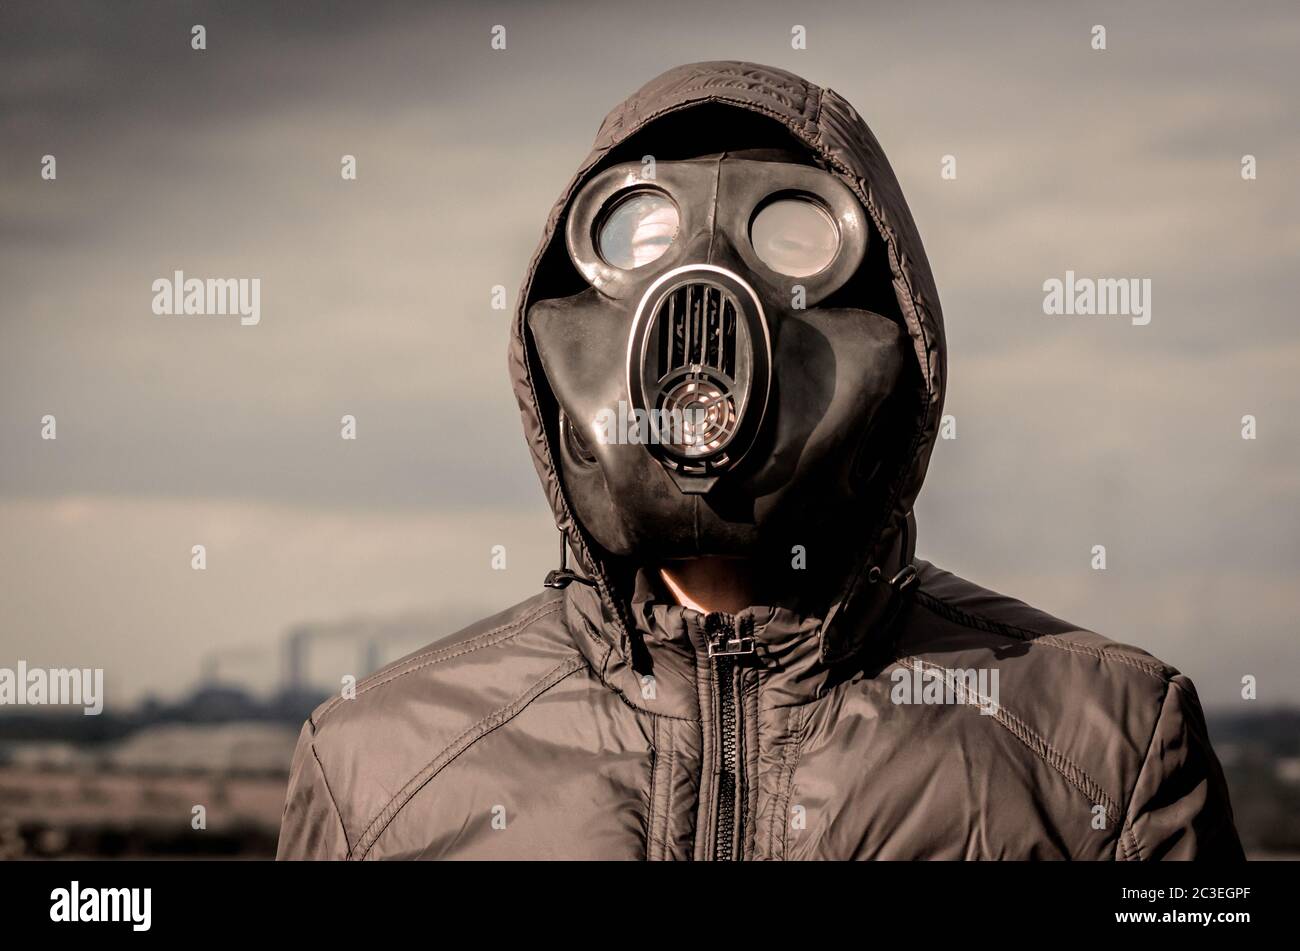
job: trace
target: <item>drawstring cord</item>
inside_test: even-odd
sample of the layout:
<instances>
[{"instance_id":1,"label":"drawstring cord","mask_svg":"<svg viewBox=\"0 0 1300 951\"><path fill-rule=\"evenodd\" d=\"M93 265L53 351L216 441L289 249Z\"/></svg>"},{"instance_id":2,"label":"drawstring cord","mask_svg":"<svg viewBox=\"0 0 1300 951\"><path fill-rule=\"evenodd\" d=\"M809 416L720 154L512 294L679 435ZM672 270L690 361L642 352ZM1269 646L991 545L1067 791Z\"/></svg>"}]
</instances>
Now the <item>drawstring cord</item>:
<instances>
[{"instance_id":1,"label":"drawstring cord","mask_svg":"<svg viewBox=\"0 0 1300 951\"><path fill-rule=\"evenodd\" d=\"M547 573L543 582L543 587L561 589L565 588L574 581L588 585L594 588L597 584L594 580L581 576L568 568L568 556L567 533L560 531L561 545L560 567Z\"/></svg>"}]
</instances>

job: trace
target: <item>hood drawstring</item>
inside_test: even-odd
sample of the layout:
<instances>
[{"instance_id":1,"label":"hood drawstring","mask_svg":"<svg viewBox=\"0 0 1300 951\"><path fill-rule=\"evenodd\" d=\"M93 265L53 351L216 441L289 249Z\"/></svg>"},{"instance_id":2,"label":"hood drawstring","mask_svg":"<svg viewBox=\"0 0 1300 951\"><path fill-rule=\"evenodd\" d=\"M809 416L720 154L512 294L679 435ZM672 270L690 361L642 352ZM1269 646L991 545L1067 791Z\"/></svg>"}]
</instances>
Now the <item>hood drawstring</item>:
<instances>
[{"instance_id":1,"label":"hood drawstring","mask_svg":"<svg viewBox=\"0 0 1300 951\"><path fill-rule=\"evenodd\" d=\"M914 561L907 558L910 544L910 514L902 520L901 530L901 552L906 564L886 583L890 589L889 602L878 628L888 636L896 621L910 601L920 575ZM879 568L873 568L872 572L878 579L880 574Z\"/></svg>"},{"instance_id":2,"label":"hood drawstring","mask_svg":"<svg viewBox=\"0 0 1300 951\"><path fill-rule=\"evenodd\" d=\"M547 573L543 582L543 586L549 588L562 589L567 587L572 582L576 581L597 588L596 581L577 574L568 568L568 557L567 534L561 530L561 550L560 567Z\"/></svg>"}]
</instances>

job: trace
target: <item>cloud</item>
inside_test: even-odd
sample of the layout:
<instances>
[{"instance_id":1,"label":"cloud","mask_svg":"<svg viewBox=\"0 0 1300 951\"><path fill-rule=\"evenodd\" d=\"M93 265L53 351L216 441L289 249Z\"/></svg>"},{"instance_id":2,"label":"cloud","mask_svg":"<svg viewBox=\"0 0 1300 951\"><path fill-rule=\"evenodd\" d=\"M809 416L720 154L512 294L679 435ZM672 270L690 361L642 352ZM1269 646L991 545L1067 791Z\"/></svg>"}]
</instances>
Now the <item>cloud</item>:
<instances>
[{"instance_id":1,"label":"cloud","mask_svg":"<svg viewBox=\"0 0 1300 951\"><path fill-rule=\"evenodd\" d=\"M611 104L663 69L682 61L739 56L788 68L839 90L867 117L894 163L926 240L947 317L956 442L939 444L920 506L921 550L980 581L1188 661L1192 673L1218 679L1236 650L1295 693L1300 666L1281 649L1296 606L1287 586L1298 565L1296 387L1300 350L1293 271L1300 244L1300 200L1287 172L1300 158L1300 132L1291 118L1300 18L1291 4L1252 4L1249 18L1219 4L1101 4L1083 12L1018 4L720 5L665 2L653 8L500 3L492 11L406 3L247 6L65 3L0 7L0 334L0 530L11 542L0 637L20 648L62 645L74 653L126 649L141 667L122 682L168 690L189 678L199 646L269 637L299 616L437 600L441 590L467 586L498 606L535 588L555 544L504 373L509 314L488 307L494 284L513 295L551 205ZM1152 325L1044 317L1041 283L1065 272L1153 279ZM194 276L262 278L262 324L152 316L149 283L179 268ZM434 575L411 565L482 547L496 533L538 555L516 588L471 574ZM236 533L198 589L183 557L195 534L218 535ZM1107 542L1114 566L1103 579L1087 570L1085 553ZM1109 50L1097 54L1087 44L1092 23L1107 24ZM808 29L809 50L789 49L792 16ZM508 52L488 50L490 26L508 26ZM38 439L43 414L58 415L59 440ZM1259 440L1238 438L1243 413L1259 417ZM339 417L357 416L359 440L339 440ZM1242 154L1258 155L1259 180L1240 180ZM188 48L192 23L208 26L208 50ZM1249 634L1223 635L1240 601ZM37 176L44 154L58 156L57 182ZM358 181L339 178L341 155L357 156ZM942 155L957 155L958 180L939 178ZM227 571L252 588L215 583Z\"/></svg>"}]
</instances>

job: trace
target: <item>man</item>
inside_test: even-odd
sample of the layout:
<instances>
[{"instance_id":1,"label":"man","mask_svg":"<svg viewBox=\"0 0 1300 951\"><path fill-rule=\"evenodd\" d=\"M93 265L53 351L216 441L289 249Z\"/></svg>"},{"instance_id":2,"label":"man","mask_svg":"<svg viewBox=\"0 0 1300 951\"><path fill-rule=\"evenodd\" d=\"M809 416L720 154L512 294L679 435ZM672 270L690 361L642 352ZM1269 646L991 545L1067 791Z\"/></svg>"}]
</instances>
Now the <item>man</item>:
<instances>
[{"instance_id":1,"label":"man","mask_svg":"<svg viewBox=\"0 0 1300 951\"><path fill-rule=\"evenodd\" d=\"M539 595L390 666L359 685L355 699L326 702L304 727L293 768L280 845L281 858L589 858L725 860L834 858L1240 858L1225 787L1192 683L1162 662L914 560L913 510L940 418L946 367L940 305L919 237L894 175L873 135L845 100L781 70L726 61L677 67L650 83L606 117L592 152L557 202L523 284L509 360L531 452L576 569L560 566Z\"/></svg>"}]
</instances>

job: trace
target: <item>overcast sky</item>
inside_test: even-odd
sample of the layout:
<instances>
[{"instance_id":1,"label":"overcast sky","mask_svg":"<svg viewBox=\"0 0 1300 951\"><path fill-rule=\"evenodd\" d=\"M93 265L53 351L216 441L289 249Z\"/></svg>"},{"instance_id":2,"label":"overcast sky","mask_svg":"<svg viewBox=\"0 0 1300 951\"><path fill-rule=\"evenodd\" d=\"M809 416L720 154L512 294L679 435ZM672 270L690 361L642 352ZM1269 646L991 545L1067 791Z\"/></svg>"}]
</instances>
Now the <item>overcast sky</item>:
<instances>
[{"instance_id":1,"label":"overcast sky","mask_svg":"<svg viewBox=\"0 0 1300 951\"><path fill-rule=\"evenodd\" d=\"M549 208L611 106L658 72L684 61L735 57L785 67L842 93L869 122L892 160L924 236L947 318L953 441L939 443L918 508L921 555L972 580L1154 653L1191 675L1209 705L1236 704L1242 675L1256 674L1265 703L1300 701L1297 572L1300 567L1300 317L1298 313L1300 9L1293 4L757 3L495 4L358 4L8 3L0 7L0 665L102 666L114 701L190 690L208 649L255 646L266 655L231 671L264 688L277 676L280 638L291 623L369 612L496 610L537 591L557 544L523 440L504 365L510 313L490 309L493 284L514 295ZM151 283L179 268L192 276L260 277L262 322L153 316ZM1065 273L1152 280L1152 323L1044 316L1042 283ZM207 545L208 570L190 570L191 545ZM343 413L358 418L356 442L338 438ZM341 155L357 156L357 181L341 180ZM1242 155L1257 156L1258 180L1241 180ZM1258 417L1258 439L1240 439L1242 415ZM1094 544L1107 546L1108 570L1090 570ZM39 438L44 414L57 416L57 441ZM492 25L507 26L507 50L490 49ZM194 23L207 27L207 50L189 48ZM490 549L506 545L507 571L491 570ZM1089 48L1093 24L1106 26L1107 50ZM40 179L43 155L57 157L57 180ZM940 178L943 155L957 156L957 180ZM795 23L807 28L807 50L789 45ZM337 658L317 661L317 679L334 677Z\"/></svg>"}]
</instances>

